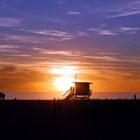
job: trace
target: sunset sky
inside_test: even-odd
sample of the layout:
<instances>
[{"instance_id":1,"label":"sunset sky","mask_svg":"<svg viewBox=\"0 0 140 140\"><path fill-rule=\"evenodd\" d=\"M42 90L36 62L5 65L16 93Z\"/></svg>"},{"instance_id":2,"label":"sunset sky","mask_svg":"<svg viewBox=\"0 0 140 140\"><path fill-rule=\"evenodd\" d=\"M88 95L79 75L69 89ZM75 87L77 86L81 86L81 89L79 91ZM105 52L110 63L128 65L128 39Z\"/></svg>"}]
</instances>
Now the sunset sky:
<instances>
[{"instance_id":1,"label":"sunset sky","mask_svg":"<svg viewBox=\"0 0 140 140\"><path fill-rule=\"evenodd\" d=\"M80 81L86 81L93 82L92 89L97 92L140 92L140 0L0 0L0 90L7 92L24 92L28 91L33 92L59 93L62 90L66 90L67 87L62 88L62 83L69 85L69 81L74 81L74 75L77 74L77 79Z\"/></svg>"}]
</instances>

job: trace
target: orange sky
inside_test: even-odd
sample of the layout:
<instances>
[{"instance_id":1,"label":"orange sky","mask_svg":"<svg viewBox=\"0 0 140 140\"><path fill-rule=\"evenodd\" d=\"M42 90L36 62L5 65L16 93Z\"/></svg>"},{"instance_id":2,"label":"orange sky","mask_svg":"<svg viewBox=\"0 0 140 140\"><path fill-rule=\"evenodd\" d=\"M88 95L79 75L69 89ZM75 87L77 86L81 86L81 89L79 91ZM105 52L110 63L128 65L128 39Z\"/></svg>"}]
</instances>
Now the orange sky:
<instances>
[{"instance_id":1,"label":"orange sky","mask_svg":"<svg viewBox=\"0 0 140 140\"><path fill-rule=\"evenodd\" d=\"M115 72L112 70L106 70L106 68L103 69L103 70L99 68L91 69L87 67L87 69L84 65L82 69L82 63L77 65L77 66L70 64L71 65L65 64L61 64L57 63L59 64L50 64L51 65L46 67L48 68L36 68L35 70L31 70L33 66L24 67L19 64L18 68L17 66L13 67L13 66L6 67L2 74L0 75L2 80L0 85L0 89L1 89L7 92L61 92L61 93L66 91L68 87L66 84L75 80L75 74L76 72L78 82L79 81L88 81L93 83L94 84L90 87L96 92L139 92L140 90L140 85L139 87L140 80L138 79L128 79L127 76L127 71L124 75L120 72ZM123 77L126 75L126 78ZM33 67L37 67L39 66L35 66Z\"/></svg>"},{"instance_id":2,"label":"orange sky","mask_svg":"<svg viewBox=\"0 0 140 140\"><path fill-rule=\"evenodd\" d=\"M23 0L11 0L9 1L0 1L0 8L2 16L0 18L0 90L7 92L36 92L59 93L60 95L66 91L74 80L75 72L77 75L77 80L82 81L93 82L92 89L95 92L140 92L140 19L140 11L139 13L140 3L136 0L117 1L115 0L88 1L81 1L61 0L49 0L43 1L37 0L34 3L34 0L27 1Z\"/></svg>"}]
</instances>

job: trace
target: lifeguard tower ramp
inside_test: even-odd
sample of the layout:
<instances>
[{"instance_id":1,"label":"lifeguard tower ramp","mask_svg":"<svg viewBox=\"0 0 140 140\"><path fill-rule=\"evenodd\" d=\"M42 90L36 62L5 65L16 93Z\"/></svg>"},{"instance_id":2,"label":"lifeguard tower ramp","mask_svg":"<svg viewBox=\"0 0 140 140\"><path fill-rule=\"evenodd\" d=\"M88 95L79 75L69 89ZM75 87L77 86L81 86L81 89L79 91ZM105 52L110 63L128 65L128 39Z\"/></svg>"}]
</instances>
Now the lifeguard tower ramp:
<instances>
[{"instance_id":1,"label":"lifeguard tower ramp","mask_svg":"<svg viewBox=\"0 0 140 140\"><path fill-rule=\"evenodd\" d=\"M92 90L90 88L90 84L91 84L93 83L85 82L74 82L74 86L73 87L69 87L71 88L63 94L65 95L63 95L65 100L86 100L90 99L91 93L92 95Z\"/></svg>"}]
</instances>

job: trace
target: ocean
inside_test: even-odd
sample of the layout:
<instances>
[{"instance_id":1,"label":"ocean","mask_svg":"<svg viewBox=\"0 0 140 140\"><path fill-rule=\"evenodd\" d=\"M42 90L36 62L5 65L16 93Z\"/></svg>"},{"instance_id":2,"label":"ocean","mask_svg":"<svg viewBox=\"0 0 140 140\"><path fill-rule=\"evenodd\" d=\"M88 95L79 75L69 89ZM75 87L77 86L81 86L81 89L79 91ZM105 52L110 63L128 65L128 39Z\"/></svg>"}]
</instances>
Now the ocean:
<instances>
[{"instance_id":1,"label":"ocean","mask_svg":"<svg viewBox=\"0 0 140 140\"><path fill-rule=\"evenodd\" d=\"M61 93L55 93L39 92L9 92L5 93L6 97L4 98L9 99L16 99L14 98L21 100L51 100L55 98L56 100L59 99L63 99L63 94ZM140 100L140 92L93 92L91 98L92 99L133 99L134 97L135 94L138 100L139 98Z\"/></svg>"}]
</instances>

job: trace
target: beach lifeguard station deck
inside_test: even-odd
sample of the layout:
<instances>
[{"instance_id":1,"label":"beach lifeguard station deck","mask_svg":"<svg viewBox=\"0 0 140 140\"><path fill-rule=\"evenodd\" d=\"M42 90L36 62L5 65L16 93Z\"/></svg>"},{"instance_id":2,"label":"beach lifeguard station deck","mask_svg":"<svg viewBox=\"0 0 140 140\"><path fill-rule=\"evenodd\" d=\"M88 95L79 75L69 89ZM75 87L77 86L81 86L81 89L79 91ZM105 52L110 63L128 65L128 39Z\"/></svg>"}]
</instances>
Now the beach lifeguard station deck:
<instances>
[{"instance_id":1,"label":"beach lifeguard station deck","mask_svg":"<svg viewBox=\"0 0 140 140\"><path fill-rule=\"evenodd\" d=\"M63 99L68 100L73 100L77 99L82 100L86 100L90 99L90 97L92 94L92 90L90 88L90 84L93 84L89 82L73 82L74 84L74 86L70 87L70 89L69 90L65 92L64 96L65 98Z\"/></svg>"}]
</instances>

